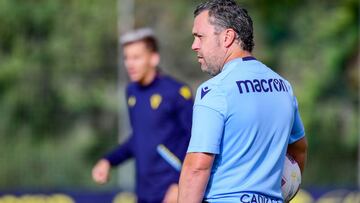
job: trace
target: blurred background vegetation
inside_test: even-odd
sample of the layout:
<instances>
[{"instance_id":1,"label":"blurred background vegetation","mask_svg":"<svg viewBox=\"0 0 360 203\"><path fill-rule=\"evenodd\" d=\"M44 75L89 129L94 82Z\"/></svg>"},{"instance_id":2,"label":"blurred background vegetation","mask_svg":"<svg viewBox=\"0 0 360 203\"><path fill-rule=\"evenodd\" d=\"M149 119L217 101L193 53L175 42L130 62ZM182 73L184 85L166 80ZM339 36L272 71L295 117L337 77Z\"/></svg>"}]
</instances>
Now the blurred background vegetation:
<instances>
[{"instance_id":1,"label":"blurred background vegetation","mask_svg":"<svg viewBox=\"0 0 360 203\"><path fill-rule=\"evenodd\" d=\"M0 189L35 188L95 188L90 178L91 167L99 157L117 144L119 131L123 131L119 125L126 117L119 117L119 112L126 115L123 94L123 87L127 81L123 71L118 69L119 55L117 40L117 0L0 0L0 184ZM359 113L359 0L321 0L317 1L303 0L243 0L238 2L245 7L253 18L255 30L255 56L291 81L297 96L310 147L308 164L303 184L308 187L323 187L327 186L356 187L358 179ZM135 0L134 19L135 27L149 26L154 28L160 40L163 70L188 83L195 90L200 83L209 77L202 73L190 48L193 39L191 32L194 7L201 1L181 0L171 1L161 0L153 1ZM107 188L117 186L114 180Z\"/></svg>"}]
</instances>

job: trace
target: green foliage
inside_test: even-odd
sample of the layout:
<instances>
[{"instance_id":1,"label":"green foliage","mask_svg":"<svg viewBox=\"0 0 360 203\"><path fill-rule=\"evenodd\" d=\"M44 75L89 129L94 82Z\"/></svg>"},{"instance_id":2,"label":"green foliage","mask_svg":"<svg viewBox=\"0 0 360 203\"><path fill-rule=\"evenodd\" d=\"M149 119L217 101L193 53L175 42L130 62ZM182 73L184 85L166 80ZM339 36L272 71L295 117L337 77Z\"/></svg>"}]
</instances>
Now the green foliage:
<instances>
[{"instance_id":1,"label":"green foliage","mask_svg":"<svg viewBox=\"0 0 360 203\"><path fill-rule=\"evenodd\" d=\"M7 156L1 166L0 187L30 186L35 187L84 185L89 184L91 164L101 155L105 148L103 143L99 149L95 152L93 146L101 139L104 144L116 139L117 92L116 88L117 46L115 1L58 1L54 0L32 1L1 1L0 3L0 110L1 114L0 123L2 154ZM94 157L89 159L89 154Z\"/></svg>"}]
</instances>

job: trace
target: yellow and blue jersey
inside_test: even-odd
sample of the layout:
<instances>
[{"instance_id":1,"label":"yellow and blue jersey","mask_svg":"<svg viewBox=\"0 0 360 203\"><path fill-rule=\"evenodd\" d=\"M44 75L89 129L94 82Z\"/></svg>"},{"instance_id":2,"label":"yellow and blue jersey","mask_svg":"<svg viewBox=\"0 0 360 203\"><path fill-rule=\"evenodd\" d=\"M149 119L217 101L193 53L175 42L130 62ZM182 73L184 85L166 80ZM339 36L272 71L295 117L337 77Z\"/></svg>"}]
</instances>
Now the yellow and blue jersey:
<instances>
[{"instance_id":1,"label":"yellow and blue jersey","mask_svg":"<svg viewBox=\"0 0 360 203\"><path fill-rule=\"evenodd\" d=\"M233 59L225 65L221 73L202 84L197 91L194 107L192 131L188 152L202 152L216 154L205 196L206 202L241 202L245 203L256 202L283 202L281 192L281 176L288 144L295 142L304 136L304 128L299 115L297 103L290 84L286 80L266 66L252 57Z\"/></svg>"},{"instance_id":2,"label":"yellow and blue jersey","mask_svg":"<svg viewBox=\"0 0 360 203\"><path fill-rule=\"evenodd\" d=\"M169 76L158 74L152 83L146 86L142 86L137 83L130 83L127 88L126 93L130 122L132 129L132 133L128 140L106 156L105 158L109 160L112 166L117 165L130 158L135 158L136 168L136 192L140 202L161 202L164 195L170 184L178 182L180 173L181 163L185 156L191 133L191 127L193 100L190 88L185 84L174 79Z\"/></svg>"}]
</instances>

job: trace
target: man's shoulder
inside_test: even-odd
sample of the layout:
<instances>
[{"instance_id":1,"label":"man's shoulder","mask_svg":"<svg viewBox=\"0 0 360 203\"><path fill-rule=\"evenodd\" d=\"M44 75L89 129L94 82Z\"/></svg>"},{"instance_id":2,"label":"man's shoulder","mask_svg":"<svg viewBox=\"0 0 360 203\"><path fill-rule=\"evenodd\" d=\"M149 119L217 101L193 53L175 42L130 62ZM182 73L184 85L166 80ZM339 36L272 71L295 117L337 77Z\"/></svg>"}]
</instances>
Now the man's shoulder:
<instances>
[{"instance_id":1,"label":"man's shoulder","mask_svg":"<svg viewBox=\"0 0 360 203\"><path fill-rule=\"evenodd\" d=\"M196 93L195 105L204 106L214 109L222 113L226 113L226 101L225 92L222 87L221 83L222 82L215 78L211 78L200 85Z\"/></svg>"},{"instance_id":2,"label":"man's shoulder","mask_svg":"<svg viewBox=\"0 0 360 203\"><path fill-rule=\"evenodd\" d=\"M167 85L168 88L178 88L186 85L186 86L188 85L184 82L175 78L172 76L165 74L161 74L158 76L160 80L163 84Z\"/></svg>"},{"instance_id":3,"label":"man's shoulder","mask_svg":"<svg viewBox=\"0 0 360 203\"><path fill-rule=\"evenodd\" d=\"M286 90L292 94L293 94L293 89L291 83L284 77L278 73L272 70L271 70L273 73L275 77L274 78L279 80L281 85L282 83L286 88Z\"/></svg>"},{"instance_id":4,"label":"man's shoulder","mask_svg":"<svg viewBox=\"0 0 360 203\"><path fill-rule=\"evenodd\" d=\"M208 93L206 92L214 91L212 92L217 92L221 91L221 79L216 77L214 77L204 82L199 86L197 90L197 94L201 95L201 98L205 96L203 95Z\"/></svg>"},{"instance_id":5,"label":"man's shoulder","mask_svg":"<svg viewBox=\"0 0 360 203\"><path fill-rule=\"evenodd\" d=\"M129 96L129 95L138 96L143 95L147 92L146 91L153 89L153 87L143 86L137 82L133 82L131 81L127 83L126 86L125 90L125 94Z\"/></svg>"},{"instance_id":6,"label":"man's shoulder","mask_svg":"<svg viewBox=\"0 0 360 203\"><path fill-rule=\"evenodd\" d=\"M134 91L136 87L136 83L132 82L130 82L126 84L126 92L128 93Z\"/></svg>"},{"instance_id":7,"label":"man's shoulder","mask_svg":"<svg viewBox=\"0 0 360 203\"><path fill-rule=\"evenodd\" d=\"M274 70L270 67L260 61L257 61L257 66L259 67L266 68L263 70L266 70L266 77L263 79L266 79L266 82L272 82L276 84L274 85L282 85L286 87L283 87L292 94L293 94L292 86L290 82L282 75L276 71ZM260 78L255 78L259 81ZM261 80L260 82L262 82Z\"/></svg>"},{"instance_id":8,"label":"man's shoulder","mask_svg":"<svg viewBox=\"0 0 360 203\"><path fill-rule=\"evenodd\" d=\"M192 92L190 86L183 82L169 75L160 75L159 78L161 82L161 88L164 92L168 92L170 96L178 97L179 95L188 100L192 98Z\"/></svg>"}]
</instances>

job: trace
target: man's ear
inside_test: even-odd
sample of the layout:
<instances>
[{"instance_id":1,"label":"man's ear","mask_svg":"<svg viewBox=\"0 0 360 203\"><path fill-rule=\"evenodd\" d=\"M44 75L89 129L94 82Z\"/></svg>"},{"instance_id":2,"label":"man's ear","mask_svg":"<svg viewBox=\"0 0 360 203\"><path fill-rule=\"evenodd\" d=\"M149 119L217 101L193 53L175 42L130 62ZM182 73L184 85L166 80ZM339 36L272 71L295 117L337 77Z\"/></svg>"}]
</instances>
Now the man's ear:
<instances>
[{"instance_id":1,"label":"man's ear","mask_svg":"<svg viewBox=\"0 0 360 203\"><path fill-rule=\"evenodd\" d=\"M152 53L151 57L150 62L153 67L157 67L159 65L160 61L160 57L159 53Z\"/></svg>"},{"instance_id":2,"label":"man's ear","mask_svg":"<svg viewBox=\"0 0 360 203\"><path fill-rule=\"evenodd\" d=\"M227 49L228 48L233 44L236 39L237 34L236 33L233 29L227 29L223 32L225 32L224 35L224 45Z\"/></svg>"}]
</instances>

